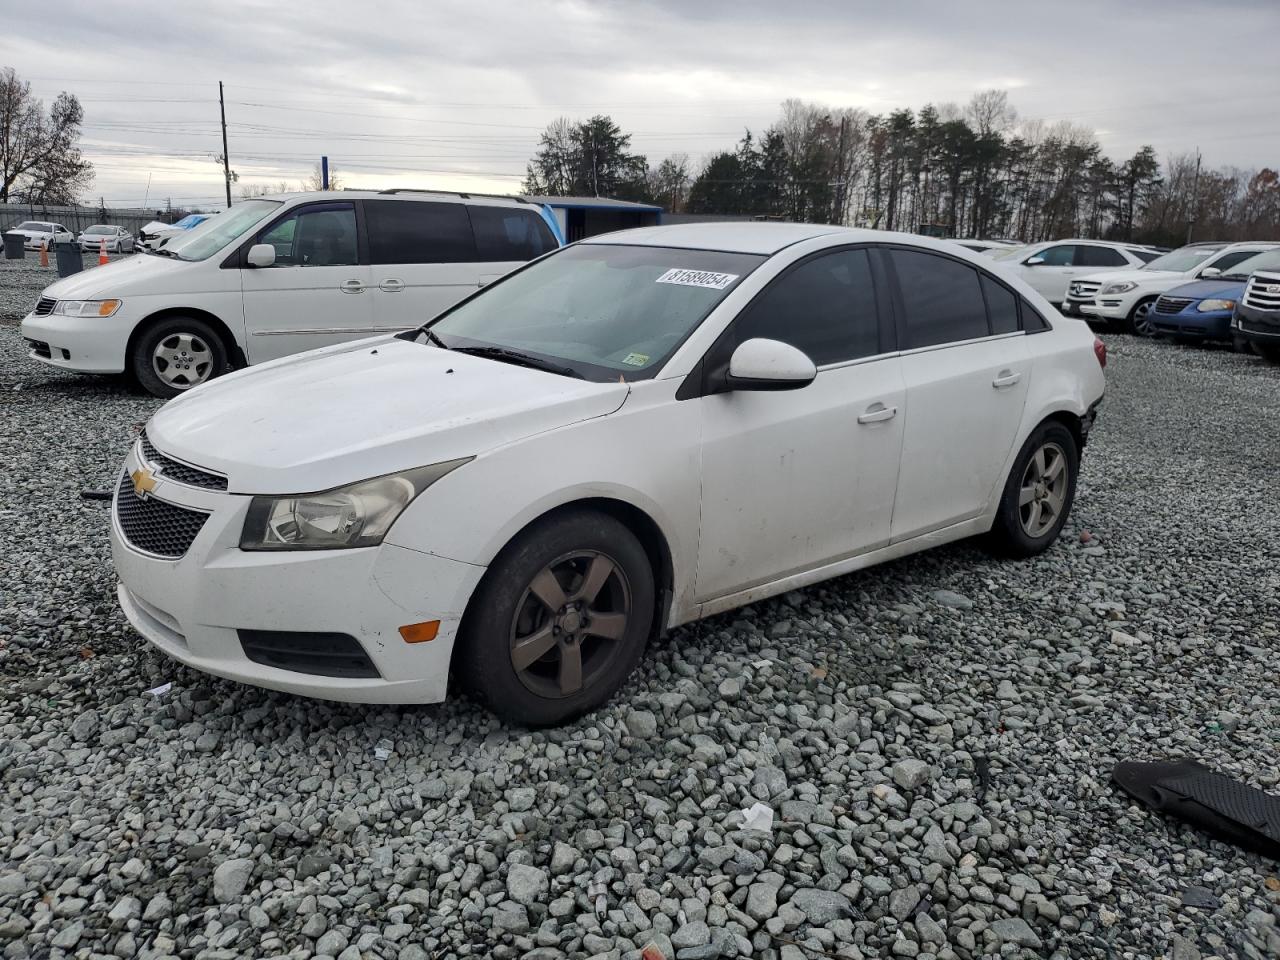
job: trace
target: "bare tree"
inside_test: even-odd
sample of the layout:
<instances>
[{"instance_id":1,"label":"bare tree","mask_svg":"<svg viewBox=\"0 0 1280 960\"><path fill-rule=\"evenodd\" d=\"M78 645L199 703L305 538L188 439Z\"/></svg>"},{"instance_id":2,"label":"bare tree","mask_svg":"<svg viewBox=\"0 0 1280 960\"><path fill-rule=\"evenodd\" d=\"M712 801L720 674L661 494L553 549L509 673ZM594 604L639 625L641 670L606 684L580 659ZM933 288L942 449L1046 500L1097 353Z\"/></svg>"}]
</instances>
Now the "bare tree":
<instances>
[{"instance_id":1,"label":"bare tree","mask_svg":"<svg viewBox=\"0 0 1280 960\"><path fill-rule=\"evenodd\" d=\"M660 165L647 173L651 194L670 212L677 213L683 210L693 178L691 161L687 153L676 153L662 161Z\"/></svg>"},{"instance_id":2,"label":"bare tree","mask_svg":"<svg viewBox=\"0 0 1280 960\"><path fill-rule=\"evenodd\" d=\"M1017 123L1017 111L1009 104L1007 92L996 89L988 89L974 94L964 111L964 117L979 136L1008 133Z\"/></svg>"},{"instance_id":3,"label":"bare tree","mask_svg":"<svg viewBox=\"0 0 1280 960\"><path fill-rule=\"evenodd\" d=\"M276 184L246 184L240 188L239 193L241 199L249 199L291 192L291 187L287 182L281 181Z\"/></svg>"},{"instance_id":4,"label":"bare tree","mask_svg":"<svg viewBox=\"0 0 1280 960\"><path fill-rule=\"evenodd\" d=\"M323 174L321 164L317 163L309 177L301 181L299 189L303 191L324 191ZM329 170L329 184L328 189L331 191L343 189L343 180L331 164Z\"/></svg>"},{"instance_id":5,"label":"bare tree","mask_svg":"<svg viewBox=\"0 0 1280 960\"><path fill-rule=\"evenodd\" d=\"M21 81L13 67L0 68L0 203L15 195L37 203L72 203L92 181L92 166L82 157L78 144L84 113L78 99L69 93L59 93L46 116L43 103L32 96L29 83Z\"/></svg>"}]
</instances>

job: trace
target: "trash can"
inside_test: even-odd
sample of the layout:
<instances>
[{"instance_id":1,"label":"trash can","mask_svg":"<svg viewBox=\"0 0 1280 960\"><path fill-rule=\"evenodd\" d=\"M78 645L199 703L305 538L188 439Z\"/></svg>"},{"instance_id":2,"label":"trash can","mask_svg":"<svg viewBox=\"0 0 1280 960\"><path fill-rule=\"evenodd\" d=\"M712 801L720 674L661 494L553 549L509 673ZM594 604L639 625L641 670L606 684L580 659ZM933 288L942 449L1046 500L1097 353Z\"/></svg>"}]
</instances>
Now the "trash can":
<instances>
[{"instance_id":1,"label":"trash can","mask_svg":"<svg viewBox=\"0 0 1280 960\"><path fill-rule=\"evenodd\" d=\"M3 235L3 246L5 259L23 259L25 252L25 244L26 238L23 234L9 232Z\"/></svg>"},{"instance_id":2,"label":"trash can","mask_svg":"<svg viewBox=\"0 0 1280 960\"><path fill-rule=\"evenodd\" d=\"M74 242L64 242L55 245L57 264L57 270L59 277L66 277L83 270L83 252L78 244Z\"/></svg>"}]
</instances>

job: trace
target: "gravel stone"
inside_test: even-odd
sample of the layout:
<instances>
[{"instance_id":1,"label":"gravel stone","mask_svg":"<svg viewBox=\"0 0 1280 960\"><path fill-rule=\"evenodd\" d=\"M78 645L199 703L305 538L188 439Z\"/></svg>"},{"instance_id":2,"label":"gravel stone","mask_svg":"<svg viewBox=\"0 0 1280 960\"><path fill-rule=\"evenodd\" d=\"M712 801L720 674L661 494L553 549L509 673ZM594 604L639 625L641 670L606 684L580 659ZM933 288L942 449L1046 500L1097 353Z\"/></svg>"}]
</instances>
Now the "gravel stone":
<instances>
[{"instance_id":1,"label":"gravel stone","mask_svg":"<svg viewBox=\"0 0 1280 960\"><path fill-rule=\"evenodd\" d=\"M236 858L221 863L214 872L213 881L213 896L216 901L223 904L232 903L238 900L246 887L254 867L254 861L247 858Z\"/></svg>"},{"instance_id":2,"label":"gravel stone","mask_svg":"<svg viewBox=\"0 0 1280 960\"><path fill-rule=\"evenodd\" d=\"M612 960L633 960L651 939L667 956L903 956L948 960L1029 953L1060 958L1278 956L1280 890L1265 862L1209 837L1195 843L1110 785L1110 768L1121 759L1199 756L1271 793L1280 793L1274 750L1280 611L1276 588L1280 371L1252 357L1104 334L1112 356L1106 400L1084 455L1076 505L1061 540L1040 557L1018 562L992 559L971 541L835 579L677 629L650 649L612 702L556 730L508 728L462 696L422 711L319 702L227 682L183 668L140 639L119 613L107 537L110 506L79 499L81 488L111 488L126 449L159 404L112 377L77 377L28 361L15 325L53 276L26 261L0 261L0 500L6 511L0 530L0 955L224 960L262 956L394 960L439 956L583 960L587 935ZM775 809L773 832L742 831L740 813L758 801ZM215 874L242 859L250 868L231 899ZM957 593L972 606L947 607L938 591ZM1181 903L1193 886L1204 890L1203 907Z\"/></svg>"}]
</instances>

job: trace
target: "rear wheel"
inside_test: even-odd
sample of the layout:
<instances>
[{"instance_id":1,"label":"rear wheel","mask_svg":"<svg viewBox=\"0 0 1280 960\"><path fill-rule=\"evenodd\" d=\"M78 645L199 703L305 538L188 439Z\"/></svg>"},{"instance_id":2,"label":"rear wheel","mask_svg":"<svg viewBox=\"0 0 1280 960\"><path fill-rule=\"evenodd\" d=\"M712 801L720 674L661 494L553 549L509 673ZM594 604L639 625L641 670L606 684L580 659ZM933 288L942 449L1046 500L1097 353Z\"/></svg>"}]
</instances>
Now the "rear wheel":
<instances>
[{"instance_id":1,"label":"rear wheel","mask_svg":"<svg viewBox=\"0 0 1280 960\"><path fill-rule=\"evenodd\" d=\"M210 324L197 318L179 316L166 318L154 324L142 333L134 344L131 357L130 370L140 385L154 396L165 398L175 397L186 390L223 374L228 370L227 351L220 337Z\"/></svg>"},{"instance_id":2,"label":"rear wheel","mask_svg":"<svg viewBox=\"0 0 1280 960\"><path fill-rule=\"evenodd\" d=\"M1127 319L1126 324L1128 331L1136 336L1151 337L1156 333L1153 314L1156 298L1152 297L1139 300L1131 310Z\"/></svg>"},{"instance_id":3,"label":"rear wheel","mask_svg":"<svg viewBox=\"0 0 1280 960\"><path fill-rule=\"evenodd\" d=\"M1047 421L1036 428L1024 444L1009 475L991 532L992 543L998 551L1008 556L1027 557L1037 554L1049 547L1058 536L1068 516L1073 503L1079 464L1079 452L1073 434L1059 421Z\"/></svg>"},{"instance_id":4,"label":"rear wheel","mask_svg":"<svg viewBox=\"0 0 1280 960\"><path fill-rule=\"evenodd\" d=\"M591 511L574 511L541 521L519 535L489 568L469 606L458 653L458 675L466 687L495 712L509 720L534 726L558 723L601 704L618 689L640 659L652 625L655 593L653 572L643 546L625 525L609 516Z\"/></svg>"}]
</instances>

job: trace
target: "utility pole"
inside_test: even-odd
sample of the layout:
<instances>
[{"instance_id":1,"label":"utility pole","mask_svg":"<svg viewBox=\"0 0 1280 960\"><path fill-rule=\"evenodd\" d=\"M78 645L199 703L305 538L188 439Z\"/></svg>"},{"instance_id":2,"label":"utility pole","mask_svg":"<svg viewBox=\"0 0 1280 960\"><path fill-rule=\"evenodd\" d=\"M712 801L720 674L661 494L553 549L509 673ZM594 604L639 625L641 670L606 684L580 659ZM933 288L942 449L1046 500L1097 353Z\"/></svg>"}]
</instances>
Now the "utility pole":
<instances>
[{"instance_id":1,"label":"utility pole","mask_svg":"<svg viewBox=\"0 0 1280 960\"><path fill-rule=\"evenodd\" d=\"M845 217L845 198L846 178L845 147L847 123L847 116L841 116L837 161L836 204L833 223L844 225Z\"/></svg>"},{"instance_id":2,"label":"utility pole","mask_svg":"<svg viewBox=\"0 0 1280 960\"><path fill-rule=\"evenodd\" d=\"M330 188L329 167L329 158L326 156L321 156L321 189L327 192Z\"/></svg>"},{"instance_id":3,"label":"utility pole","mask_svg":"<svg viewBox=\"0 0 1280 960\"><path fill-rule=\"evenodd\" d=\"M1186 241L1188 245L1192 242L1192 235L1198 209L1198 182L1201 165L1201 156L1199 148L1197 148L1197 161L1193 183L1192 200L1192 205L1189 218Z\"/></svg>"},{"instance_id":4,"label":"utility pole","mask_svg":"<svg viewBox=\"0 0 1280 960\"><path fill-rule=\"evenodd\" d=\"M225 115L225 104L223 86L223 82L219 80L219 97L221 120L221 127L223 151L223 158L226 202L228 209L232 205L231 194L231 176L229 165L226 122Z\"/></svg>"}]
</instances>

